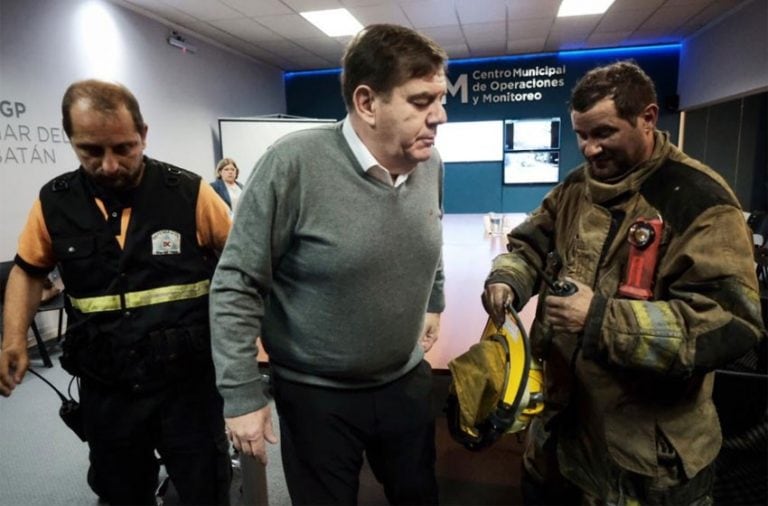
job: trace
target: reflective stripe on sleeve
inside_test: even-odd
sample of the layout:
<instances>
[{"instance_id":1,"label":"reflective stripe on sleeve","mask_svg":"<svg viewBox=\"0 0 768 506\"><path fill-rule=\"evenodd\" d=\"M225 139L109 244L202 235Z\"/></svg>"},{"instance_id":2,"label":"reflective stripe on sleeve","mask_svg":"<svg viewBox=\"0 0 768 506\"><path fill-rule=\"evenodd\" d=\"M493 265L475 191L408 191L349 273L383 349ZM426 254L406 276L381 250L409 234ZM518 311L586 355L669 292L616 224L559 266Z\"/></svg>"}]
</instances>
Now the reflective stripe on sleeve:
<instances>
[{"instance_id":1,"label":"reflective stripe on sleeve","mask_svg":"<svg viewBox=\"0 0 768 506\"><path fill-rule=\"evenodd\" d=\"M672 311L667 303L640 301L629 301L630 305L637 321L637 332L631 357L632 362L639 365L664 371L669 369L678 355L683 344L683 332Z\"/></svg>"},{"instance_id":2,"label":"reflective stripe on sleeve","mask_svg":"<svg viewBox=\"0 0 768 506\"><path fill-rule=\"evenodd\" d=\"M206 279L198 282L184 285L175 285L134 292L124 293L125 305L121 305L121 295L111 295L83 298L68 297L73 307L83 313L92 313L133 308L200 297L209 293L210 281Z\"/></svg>"}]
</instances>

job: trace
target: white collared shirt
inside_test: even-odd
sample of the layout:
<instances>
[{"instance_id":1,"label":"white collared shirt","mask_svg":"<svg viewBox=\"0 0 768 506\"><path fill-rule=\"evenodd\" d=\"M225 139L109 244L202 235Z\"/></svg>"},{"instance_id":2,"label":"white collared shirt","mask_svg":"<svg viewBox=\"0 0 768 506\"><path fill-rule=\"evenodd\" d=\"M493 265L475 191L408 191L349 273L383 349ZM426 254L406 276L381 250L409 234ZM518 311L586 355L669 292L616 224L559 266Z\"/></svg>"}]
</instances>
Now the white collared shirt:
<instances>
[{"instance_id":1,"label":"white collared shirt","mask_svg":"<svg viewBox=\"0 0 768 506\"><path fill-rule=\"evenodd\" d=\"M406 182L411 171L407 173L398 175L393 178L389 170L379 163L364 144L352 127L349 115L343 120L342 132L344 137L358 162L367 174L376 179L382 180L371 172L372 167L377 167L388 175L390 180L389 184L395 187L399 186Z\"/></svg>"}]
</instances>

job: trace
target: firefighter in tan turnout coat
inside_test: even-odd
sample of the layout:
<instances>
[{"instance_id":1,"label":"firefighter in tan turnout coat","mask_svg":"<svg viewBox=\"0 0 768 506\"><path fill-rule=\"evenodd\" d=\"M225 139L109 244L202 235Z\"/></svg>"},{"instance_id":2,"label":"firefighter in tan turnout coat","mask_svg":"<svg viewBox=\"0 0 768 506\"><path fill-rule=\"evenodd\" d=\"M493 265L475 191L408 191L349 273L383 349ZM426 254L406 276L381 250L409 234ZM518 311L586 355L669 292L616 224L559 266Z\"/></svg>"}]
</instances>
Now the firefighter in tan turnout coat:
<instances>
[{"instance_id":1,"label":"firefighter in tan turnout coat","mask_svg":"<svg viewBox=\"0 0 768 506\"><path fill-rule=\"evenodd\" d=\"M713 370L741 356L764 337L752 251L752 240L736 196L717 173L678 150L656 126L658 111L653 83L635 63L621 62L589 71L574 88L570 107L573 126L586 161L550 192L527 220L509 234L508 253L496 257L482 298L493 320L501 322L507 302L519 310L535 293L540 296L531 338L534 356L544 361L546 407L527 435L523 494L528 504L606 501L612 504L710 504L714 474L712 463L721 445L720 425L712 400ZM554 277L574 281L579 291L565 298L549 294L532 264Z\"/></svg>"}]
</instances>

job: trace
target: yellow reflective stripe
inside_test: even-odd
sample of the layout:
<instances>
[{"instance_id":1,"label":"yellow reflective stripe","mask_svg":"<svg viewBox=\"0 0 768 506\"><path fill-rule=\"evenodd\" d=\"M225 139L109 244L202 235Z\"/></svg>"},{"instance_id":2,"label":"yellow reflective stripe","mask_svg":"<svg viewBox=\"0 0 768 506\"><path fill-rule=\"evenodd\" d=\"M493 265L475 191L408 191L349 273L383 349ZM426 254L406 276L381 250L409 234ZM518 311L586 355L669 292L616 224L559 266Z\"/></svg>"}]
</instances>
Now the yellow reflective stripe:
<instances>
[{"instance_id":1,"label":"yellow reflective stripe","mask_svg":"<svg viewBox=\"0 0 768 506\"><path fill-rule=\"evenodd\" d=\"M666 337L681 337L683 333L674 313L667 303L654 303L643 301L629 301L630 306L634 314L640 329L653 329L654 335L658 335Z\"/></svg>"},{"instance_id":2,"label":"yellow reflective stripe","mask_svg":"<svg viewBox=\"0 0 768 506\"><path fill-rule=\"evenodd\" d=\"M120 309L120 299L119 295L108 295L110 296L105 296L85 298L80 298L80 299L69 296L69 298L73 307L83 313L90 313L115 310Z\"/></svg>"},{"instance_id":3,"label":"yellow reflective stripe","mask_svg":"<svg viewBox=\"0 0 768 506\"><path fill-rule=\"evenodd\" d=\"M183 285L175 285L128 293L124 294L125 306L121 306L119 295L112 295L77 299L70 296L71 305L83 313L90 313L133 308L200 297L205 295L209 292L210 280L203 280L195 283Z\"/></svg>"},{"instance_id":4,"label":"yellow reflective stripe","mask_svg":"<svg viewBox=\"0 0 768 506\"><path fill-rule=\"evenodd\" d=\"M194 298L206 295L209 291L210 280L204 280L196 283L185 285L175 285L136 292L125 293L125 300L126 308L132 308L169 302Z\"/></svg>"},{"instance_id":5,"label":"yellow reflective stripe","mask_svg":"<svg viewBox=\"0 0 768 506\"><path fill-rule=\"evenodd\" d=\"M638 301L631 301L630 305L638 323L638 329L645 329L637 334L631 357L631 361L636 364L661 370L666 370L671 366L677 355L682 344L683 332L676 320L675 315L667 303L654 303Z\"/></svg>"}]
</instances>

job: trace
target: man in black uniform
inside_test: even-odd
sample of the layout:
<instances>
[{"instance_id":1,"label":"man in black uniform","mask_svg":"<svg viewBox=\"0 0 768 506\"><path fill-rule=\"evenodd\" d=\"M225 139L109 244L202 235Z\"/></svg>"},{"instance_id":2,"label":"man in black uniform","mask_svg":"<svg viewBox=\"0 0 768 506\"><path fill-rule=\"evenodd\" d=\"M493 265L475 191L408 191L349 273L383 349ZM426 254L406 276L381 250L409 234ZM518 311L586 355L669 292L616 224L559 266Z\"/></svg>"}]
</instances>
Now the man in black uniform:
<instances>
[{"instance_id":1,"label":"man in black uniform","mask_svg":"<svg viewBox=\"0 0 768 506\"><path fill-rule=\"evenodd\" d=\"M124 86L95 80L76 82L67 89L62 102L63 123L81 167L44 185L20 237L18 253L7 284L0 372L0 394L8 397L27 371L27 331L38 304L45 275L58 264L67 290L68 329L62 356L63 367L81 378L80 398L85 432L90 450L89 484L102 499L112 504L153 504L158 472L157 450L184 504L228 504L230 470L220 397L216 390L209 343L208 288L218 254L224 244L231 223L226 208L212 189L195 174L143 156L147 130L135 97Z\"/></svg>"}]
</instances>

